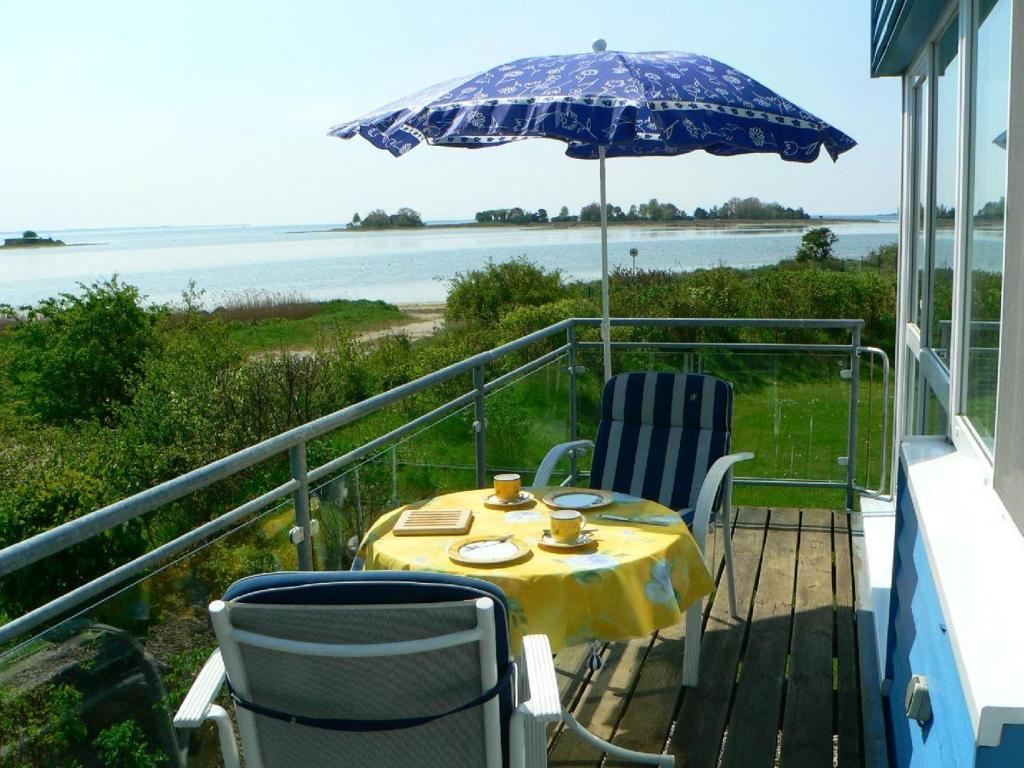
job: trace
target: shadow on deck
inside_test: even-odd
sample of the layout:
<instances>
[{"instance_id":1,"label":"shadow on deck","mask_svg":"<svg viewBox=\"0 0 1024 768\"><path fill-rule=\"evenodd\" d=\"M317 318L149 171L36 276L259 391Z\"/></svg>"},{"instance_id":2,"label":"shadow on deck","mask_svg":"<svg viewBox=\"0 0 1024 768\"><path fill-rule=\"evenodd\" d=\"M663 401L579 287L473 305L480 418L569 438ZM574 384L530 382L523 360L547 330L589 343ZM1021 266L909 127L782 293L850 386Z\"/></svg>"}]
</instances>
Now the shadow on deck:
<instances>
[{"instance_id":1,"label":"shadow on deck","mask_svg":"<svg viewBox=\"0 0 1024 768\"><path fill-rule=\"evenodd\" d=\"M563 701L585 727L613 743L644 752L667 752L676 756L676 766L761 766L810 767L875 765L880 747L884 755L884 736L878 733L870 695L862 697L858 652L855 545L858 536L845 513L820 510L739 508L733 534L739 621L730 617L722 563L722 535L716 535L714 555L719 589L706 606L699 688L682 689L683 626L673 627L648 637L607 645L603 650L604 667L593 675L587 670L587 648L573 647L560 652L556 659ZM591 766L616 764L566 730L551 733L550 766Z\"/></svg>"}]
</instances>

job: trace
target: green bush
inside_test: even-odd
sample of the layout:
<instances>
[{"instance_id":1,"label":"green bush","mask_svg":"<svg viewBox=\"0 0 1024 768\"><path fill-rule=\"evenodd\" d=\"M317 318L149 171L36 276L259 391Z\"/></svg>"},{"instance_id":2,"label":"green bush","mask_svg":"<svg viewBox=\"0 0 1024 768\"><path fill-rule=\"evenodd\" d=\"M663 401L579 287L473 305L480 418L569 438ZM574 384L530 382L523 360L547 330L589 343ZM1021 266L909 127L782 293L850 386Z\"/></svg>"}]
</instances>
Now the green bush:
<instances>
[{"instance_id":1,"label":"green bush","mask_svg":"<svg viewBox=\"0 0 1024 768\"><path fill-rule=\"evenodd\" d=\"M76 768L82 764L74 755L87 738L87 728L81 717L83 695L76 689L68 685L50 685L46 684L20 691L0 686L0 768L26 768L30 766L61 766L65 768Z\"/></svg>"},{"instance_id":2,"label":"green bush","mask_svg":"<svg viewBox=\"0 0 1024 768\"><path fill-rule=\"evenodd\" d=\"M107 768L160 768L167 765L165 757L149 747L145 734L135 720L127 720L102 730L96 738L95 744Z\"/></svg>"},{"instance_id":3,"label":"green bush","mask_svg":"<svg viewBox=\"0 0 1024 768\"><path fill-rule=\"evenodd\" d=\"M446 307L446 319L450 321L460 321L472 324L488 324L496 322L504 313L517 307L544 304L560 298L563 291L563 282L560 272L547 270L530 262L524 256L499 264L490 262L482 269L457 274L452 278L448 293Z\"/></svg>"},{"instance_id":4,"label":"green bush","mask_svg":"<svg viewBox=\"0 0 1024 768\"><path fill-rule=\"evenodd\" d=\"M50 423L60 424L96 418L107 421L115 408L129 400L132 378L138 373L144 357L155 342L155 327L164 310L144 307L138 289L114 278L82 287L82 295L66 293L25 308L26 318L5 331L5 362L13 399L22 399L32 413Z\"/></svg>"},{"instance_id":5,"label":"green bush","mask_svg":"<svg viewBox=\"0 0 1024 768\"><path fill-rule=\"evenodd\" d=\"M105 480L107 472L116 473L119 460L110 449L109 432L95 425L84 424L63 429L28 424L24 432L8 436L0 453L0 546L10 545L104 506L120 497L118 488ZM0 605L4 611L12 614L35 607L42 602L74 587L145 551L148 545L142 521L133 521L80 544L61 556L48 559L10 574L0 581Z\"/></svg>"}]
</instances>

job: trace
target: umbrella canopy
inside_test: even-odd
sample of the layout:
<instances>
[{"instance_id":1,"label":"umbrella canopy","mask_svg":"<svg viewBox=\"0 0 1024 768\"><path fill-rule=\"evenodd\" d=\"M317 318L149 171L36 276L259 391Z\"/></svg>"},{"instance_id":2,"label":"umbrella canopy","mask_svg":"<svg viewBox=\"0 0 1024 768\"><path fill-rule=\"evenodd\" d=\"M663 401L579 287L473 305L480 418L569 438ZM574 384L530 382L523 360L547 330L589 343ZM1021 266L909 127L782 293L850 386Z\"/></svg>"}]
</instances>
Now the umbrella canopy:
<instances>
[{"instance_id":1,"label":"umbrella canopy","mask_svg":"<svg viewBox=\"0 0 1024 768\"><path fill-rule=\"evenodd\" d=\"M857 144L853 139L739 71L710 57L684 52L607 52L600 39L591 53L526 58L501 65L476 75L447 81L390 104L363 117L335 126L328 134L345 139L358 135L399 157L422 142L439 146L481 148L534 137L557 139L566 143L568 157L601 160L603 337L605 344L605 376L610 377L610 335L608 325L607 233L604 162L605 157L677 155L699 150L722 156L769 152L789 161L813 162L823 146L833 160Z\"/></svg>"}]
</instances>

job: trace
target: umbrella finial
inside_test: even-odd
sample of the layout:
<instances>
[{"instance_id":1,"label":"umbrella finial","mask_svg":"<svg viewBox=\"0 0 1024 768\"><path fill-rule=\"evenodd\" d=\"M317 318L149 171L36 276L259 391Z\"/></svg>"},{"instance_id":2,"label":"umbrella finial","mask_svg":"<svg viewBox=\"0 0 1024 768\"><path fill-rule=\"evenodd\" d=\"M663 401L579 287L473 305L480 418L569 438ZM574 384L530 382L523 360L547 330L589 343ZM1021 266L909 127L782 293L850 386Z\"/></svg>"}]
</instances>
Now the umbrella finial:
<instances>
[{"instance_id":1,"label":"umbrella finial","mask_svg":"<svg viewBox=\"0 0 1024 768\"><path fill-rule=\"evenodd\" d=\"M602 38L598 38L592 43L592 47L593 51L597 53L604 52L607 47L606 41Z\"/></svg>"}]
</instances>

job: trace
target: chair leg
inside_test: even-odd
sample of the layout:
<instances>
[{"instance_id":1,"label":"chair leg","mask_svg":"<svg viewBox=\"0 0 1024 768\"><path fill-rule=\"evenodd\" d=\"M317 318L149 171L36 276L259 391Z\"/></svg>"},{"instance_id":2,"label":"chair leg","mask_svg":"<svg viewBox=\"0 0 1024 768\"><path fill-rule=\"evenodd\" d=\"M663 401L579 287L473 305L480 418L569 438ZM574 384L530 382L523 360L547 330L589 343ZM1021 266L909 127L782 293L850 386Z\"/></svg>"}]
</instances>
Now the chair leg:
<instances>
[{"instance_id":1,"label":"chair leg","mask_svg":"<svg viewBox=\"0 0 1024 768\"><path fill-rule=\"evenodd\" d=\"M577 734L583 741L608 754L610 757L635 763L655 765L670 768L675 765L673 755L643 753L617 746L593 734L582 725L570 713L566 712L563 715L563 722Z\"/></svg>"},{"instance_id":2,"label":"chair leg","mask_svg":"<svg viewBox=\"0 0 1024 768\"><path fill-rule=\"evenodd\" d=\"M238 748L235 738L233 726L228 712L218 705L212 705L206 717L216 723L224 768L236 768L240 767Z\"/></svg>"},{"instance_id":3,"label":"chair leg","mask_svg":"<svg viewBox=\"0 0 1024 768\"><path fill-rule=\"evenodd\" d=\"M730 469L725 479L723 491L722 506L722 523L724 543L724 553L727 582L728 603L731 616L735 619L739 619L737 604L731 534L732 526L732 470Z\"/></svg>"},{"instance_id":4,"label":"chair leg","mask_svg":"<svg viewBox=\"0 0 1024 768\"><path fill-rule=\"evenodd\" d=\"M698 687L699 681L700 647L704 600L700 599L690 606L685 615L685 626L683 672L683 687Z\"/></svg>"}]
</instances>

